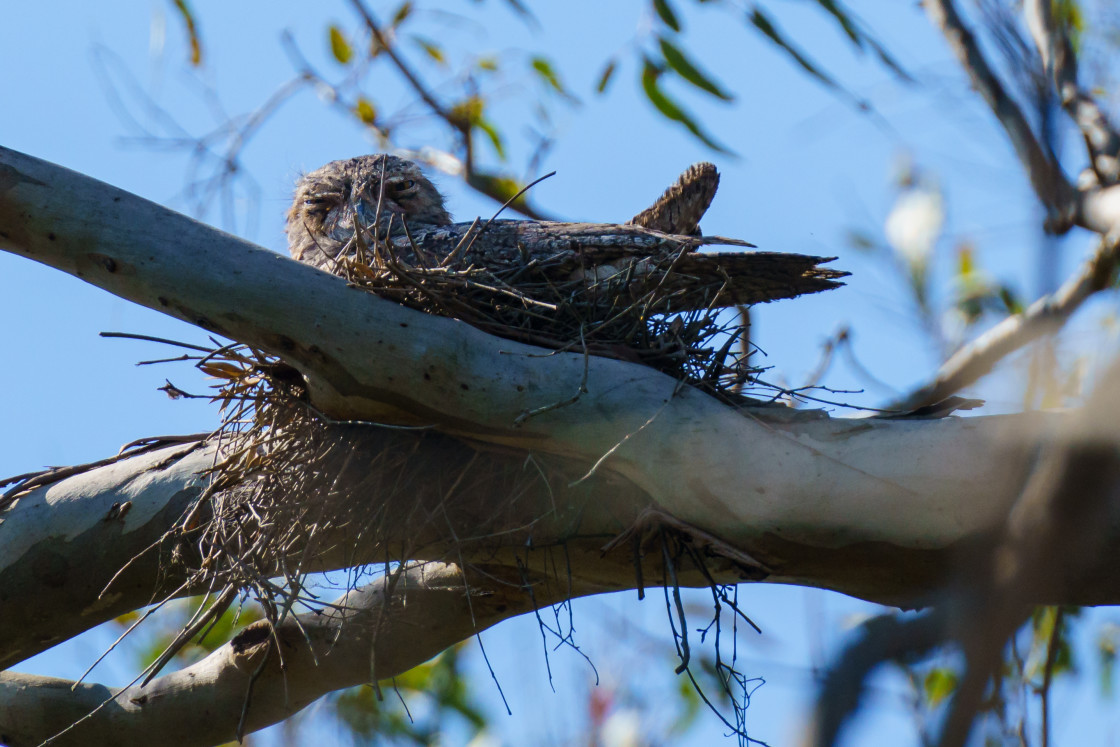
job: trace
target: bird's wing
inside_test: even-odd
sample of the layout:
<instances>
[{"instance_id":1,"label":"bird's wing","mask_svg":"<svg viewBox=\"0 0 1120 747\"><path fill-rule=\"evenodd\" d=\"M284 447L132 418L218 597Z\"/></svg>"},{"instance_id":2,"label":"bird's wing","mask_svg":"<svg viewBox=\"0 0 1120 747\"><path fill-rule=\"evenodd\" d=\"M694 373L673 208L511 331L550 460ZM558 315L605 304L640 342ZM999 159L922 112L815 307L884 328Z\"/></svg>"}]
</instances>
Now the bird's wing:
<instances>
[{"instance_id":1,"label":"bird's wing","mask_svg":"<svg viewBox=\"0 0 1120 747\"><path fill-rule=\"evenodd\" d=\"M575 276L608 281L611 271L626 276L628 282L602 283L597 290L601 298L605 285L608 291L632 295L644 286L658 285L658 294L673 293L675 311L761 303L837 288L848 273L818 266L836 258L786 253L760 252L732 252L702 253L695 250L706 244L753 247L748 242L720 237L670 235L633 225L498 220L488 223L463 223L412 231L411 238L393 238L394 252L411 263L418 252L420 265L448 263L461 267L484 267L495 273L513 272L521 280L544 277L553 283L571 282ZM607 268L607 272L586 273L591 268ZM531 275L519 272L531 267Z\"/></svg>"},{"instance_id":2,"label":"bird's wing","mask_svg":"<svg viewBox=\"0 0 1120 747\"><path fill-rule=\"evenodd\" d=\"M654 204L631 219L627 224L641 226L668 234L691 235L699 233L699 222L714 198L719 184L719 175L715 166L707 161L690 166L662 195Z\"/></svg>"}]
</instances>

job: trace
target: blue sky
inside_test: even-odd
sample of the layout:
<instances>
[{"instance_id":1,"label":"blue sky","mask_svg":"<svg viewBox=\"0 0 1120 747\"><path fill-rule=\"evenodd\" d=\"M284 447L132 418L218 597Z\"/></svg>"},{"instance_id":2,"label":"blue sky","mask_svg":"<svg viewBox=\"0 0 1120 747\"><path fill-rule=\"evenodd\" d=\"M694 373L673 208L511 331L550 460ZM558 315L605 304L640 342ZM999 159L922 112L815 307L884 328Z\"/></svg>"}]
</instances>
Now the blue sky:
<instances>
[{"instance_id":1,"label":"blue sky","mask_svg":"<svg viewBox=\"0 0 1120 747\"><path fill-rule=\"evenodd\" d=\"M849 324L860 362L894 390L904 391L926 378L938 361L890 262L852 249L845 236L854 229L882 240L882 225L894 199L893 173L904 156L937 180L946 193L948 220L933 268L940 302L949 296L953 245L968 239L991 276L1030 292L1034 287L1037 211L1010 149L915 3L858 2L857 9L920 83L903 86L870 57L856 55L812 4L772 3L782 26L856 96L873 103L875 115L863 114L803 74L744 25L712 11L687 16L689 48L708 70L717 71L738 99L727 105L674 88L711 133L739 153L734 158L711 153L676 126L654 116L639 89L630 47L651 22L648 12L626 4L554 3L538 9L542 31L532 32L495 1L485 27L462 23L446 31L452 52L544 50L584 105L556 110L557 140L541 169L559 173L533 190L537 203L564 218L621 222L644 207L691 162L713 159L722 172L721 190L704 223L705 232L747 238L764 249L840 256L835 266L854 272L844 289L755 310L755 338L781 381L798 385L815 368L824 339ZM338 75L327 53L327 22L353 23L346 3L197 3L207 64L200 72L185 72L183 34L169 2L142 0L94 5L75 1L11 4L0 27L1 145L52 161L183 211L193 210L183 188L190 176L188 153L140 143L105 81L125 71L188 131L198 135L216 126L212 106L200 92L211 87L229 114L248 113L294 74L279 41L285 29L319 69ZM125 331L199 342L204 333L29 261L0 253L0 338L8 365L0 366L0 475L96 459L141 436L210 430L217 420L213 408L197 402L170 401L157 389L166 379L199 392L206 382L184 368L133 365L168 353L159 345L98 338L99 331ZM774 744L790 743L812 698L813 672L837 651L851 622L880 608L836 595L795 588L756 586L740 590L764 636L744 636L741 651L752 673L768 679L747 716L751 735ZM295 177L323 163L374 149L363 132L307 91L286 104L246 147L244 161L260 192L239 191L227 215L214 209L201 218L283 252L282 217ZM558 695L550 693L535 622L518 619L483 636L515 717L496 717L500 739L563 744L579 735L589 671L580 657L562 650L551 655ZM576 625L600 673L633 669L649 645L671 646L661 604L654 594L641 604L630 594L577 602ZM861 723L851 742L915 744L900 682L887 676L874 697L883 707ZM1089 683L1093 695L1059 692L1059 745L1117 729ZM106 634L95 632L20 667L25 670L74 677L94 657ZM509 128L513 163L527 153L524 76L512 76L496 100L495 117L520 123ZM979 389L996 412L1018 408L1022 376L1009 366ZM878 405L892 394L838 362L825 381L836 388L867 390L845 399ZM491 214L496 207L445 176L436 175L458 220ZM1076 347L1116 345L1100 328L1101 308L1079 316L1069 338ZM605 58L618 49L624 62L607 97L591 93ZM394 79L375 79L377 103L388 110L409 101ZM469 664L488 707L502 714L501 704L476 652ZM650 701L676 684L667 662L643 684ZM110 684L126 682L131 661L118 656L94 674ZM423 146L435 131L421 120L403 137L402 146ZM1064 275L1085 251L1086 238L1073 236L1062 257ZM712 717L689 736L693 744L709 744L721 728Z\"/></svg>"}]
</instances>

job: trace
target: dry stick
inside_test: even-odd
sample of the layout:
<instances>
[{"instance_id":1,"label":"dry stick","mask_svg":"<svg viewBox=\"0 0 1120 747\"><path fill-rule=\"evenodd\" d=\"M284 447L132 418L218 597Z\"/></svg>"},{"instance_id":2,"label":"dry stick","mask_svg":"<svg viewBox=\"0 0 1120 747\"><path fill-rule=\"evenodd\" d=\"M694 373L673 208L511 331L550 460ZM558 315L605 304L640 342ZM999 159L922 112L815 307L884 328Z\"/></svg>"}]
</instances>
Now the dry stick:
<instances>
[{"instance_id":1,"label":"dry stick","mask_svg":"<svg viewBox=\"0 0 1120 747\"><path fill-rule=\"evenodd\" d=\"M535 185L555 175L555 170L534 180L525 186L505 202L471 239L470 243L462 251L463 255L468 253L476 241L502 212ZM460 241L459 245L441 262L440 267L446 267L457 257L464 242ZM479 219L476 218L471 227L473 229Z\"/></svg>"},{"instance_id":2,"label":"dry stick","mask_svg":"<svg viewBox=\"0 0 1120 747\"><path fill-rule=\"evenodd\" d=\"M195 616L195 620L184 627L158 658L141 684L141 687L145 687L191 638L199 632L213 619L223 614L227 610L238 593L238 589L234 586L228 586L206 611L201 608Z\"/></svg>"},{"instance_id":3,"label":"dry stick","mask_svg":"<svg viewBox=\"0 0 1120 747\"><path fill-rule=\"evenodd\" d=\"M951 0L926 0L925 5L931 22L942 31L958 60L967 73L973 85L986 101L1007 133L1037 196L1049 213L1048 220L1056 228L1070 226L1076 203L1074 189L1067 180L1052 152L1042 147L1033 132L1028 121L1016 103L1007 93L1002 83L988 63L971 32L964 24Z\"/></svg>"},{"instance_id":4,"label":"dry stick","mask_svg":"<svg viewBox=\"0 0 1120 747\"><path fill-rule=\"evenodd\" d=\"M932 382L908 397L885 408L904 412L941 401L989 373L1000 360L1032 341L1046 334L1057 331L1081 304L1093 294L1108 287L1120 255L1120 233L1103 239L1091 258L1084 264L1079 272L1054 293L1038 300L1022 313L1005 319L962 348L943 364Z\"/></svg>"}]
</instances>

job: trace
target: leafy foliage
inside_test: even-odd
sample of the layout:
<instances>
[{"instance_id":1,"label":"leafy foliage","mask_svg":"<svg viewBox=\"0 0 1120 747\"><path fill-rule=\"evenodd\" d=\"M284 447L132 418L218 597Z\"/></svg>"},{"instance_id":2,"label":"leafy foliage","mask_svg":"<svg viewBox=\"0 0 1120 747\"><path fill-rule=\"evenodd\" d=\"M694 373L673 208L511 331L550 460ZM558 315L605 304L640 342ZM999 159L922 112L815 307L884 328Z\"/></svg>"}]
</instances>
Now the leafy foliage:
<instances>
[{"instance_id":1,"label":"leafy foliage","mask_svg":"<svg viewBox=\"0 0 1120 747\"><path fill-rule=\"evenodd\" d=\"M330 706L339 720L349 728L356 744L438 745L446 742L445 733L452 722L467 731L469 739L479 734L487 725L487 718L465 683L460 670L460 659L465 643L450 648L431 661L412 669L394 680L383 681L378 688L366 685L350 688L329 697Z\"/></svg>"}]
</instances>

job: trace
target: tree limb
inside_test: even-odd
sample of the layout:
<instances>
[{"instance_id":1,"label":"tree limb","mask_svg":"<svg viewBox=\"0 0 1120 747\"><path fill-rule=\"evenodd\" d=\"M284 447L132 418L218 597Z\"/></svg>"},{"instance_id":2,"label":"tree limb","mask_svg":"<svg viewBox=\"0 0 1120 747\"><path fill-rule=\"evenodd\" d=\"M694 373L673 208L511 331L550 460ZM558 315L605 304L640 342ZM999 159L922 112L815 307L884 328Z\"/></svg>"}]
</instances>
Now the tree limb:
<instances>
[{"instance_id":1,"label":"tree limb","mask_svg":"<svg viewBox=\"0 0 1120 747\"><path fill-rule=\"evenodd\" d=\"M278 355L304 373L313 405L334 418L426 425L473 440L562 456L626 478L674 517L709 530L722 524L737 532L725 540L750 546L762 536L835 548L851 541L883 540L909 546L959 539L961 528L999 517L1001 500L1009 497L1009 473L982 460L960 458L964 450L990 454L999 420L982 429L953 421L848 423L808 414L778 420L766 409L739 412L650 368L608 359L544 350L490 336L455 320L421 314L348 286L343 280L286 259L99 182L13 152L0 152L0 247L71 273L125 298ZM957 497L983 490L992 499L968 504ZM905 516L897 510L901 499L910 506ZM1030 437L1022 428L1014 438Z\"/></svg>"},{"instance_id":2,"label":"tree limb","mask_svg":"<svg viewBox=\"0 0 1120 747\"><path fill-rule=\"evenodd\" d=\"M174 734L174 744L204 746L231 741L245 733L282 721L330 691L377 680L386 680L426 661L448 647L505 619L533 609L533 600L544 606L567 596L565 584L542 583L531 596L524 591L520 578L500 569L474 574L467 580L455 565L419 562L394 578L386 578L346 594L325 609L288 618L272 634L266 621L254 623L202 661L139 686L114 689L84 682L72 691L72 681L0 671L0 741L10 747L95 744L142 745L165 741Z\"/></svg>"},{"instance_id":3,"label":"tree limb","mask_svg":"<svg viewBox=\"0 0 1120 747\"><path fill-rule=\"evenodd\" d=\"M1050 222L1056 226L1068 224L1074 212L1074 190L1064 175L1054 154L1040 144L1020 108L1006 91L1004 86L987 61L971 32L964 24L951 0L925 0L924 4L931 21L942 31L958 60L967 73L973 85L985 100L1005 130L1038 198L1048 212Z\"/></svg>"},{"instance_id":4,"label":"tree limb","mask_svg":"<svg viewBox=\"0 0 1120 747\"><path fill-rule=\"evenodd\" d=\"M1109 287L1120 256L1120 235L1103 238L1090 259L1054 293L1038 300L1021 313L1009 316L957 351L942 365L932 381L903 400L890 404L888 409L906 411L939 402L974 383L987 374L1006 356L1044 335L1056 333L1082 304L1093 294Z\"/></svg>"},{"instance_id":5,"label":"tree limb","mask_svg":"<svg viewBox=\"0 0 1120 747\"><path fill-rule=\"evenodd\" d=\"M1050 0L1026 0L1024 10L1028 26L1046 70L1051 76L1063 108L1082 132L1092 164L1100 184L1114 184L1120 177L1120 135L1094 98L1081 88L1078 79L1078 62L1067 32L1055 21Z\"/></svg>"}]
</instances>

